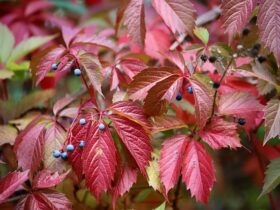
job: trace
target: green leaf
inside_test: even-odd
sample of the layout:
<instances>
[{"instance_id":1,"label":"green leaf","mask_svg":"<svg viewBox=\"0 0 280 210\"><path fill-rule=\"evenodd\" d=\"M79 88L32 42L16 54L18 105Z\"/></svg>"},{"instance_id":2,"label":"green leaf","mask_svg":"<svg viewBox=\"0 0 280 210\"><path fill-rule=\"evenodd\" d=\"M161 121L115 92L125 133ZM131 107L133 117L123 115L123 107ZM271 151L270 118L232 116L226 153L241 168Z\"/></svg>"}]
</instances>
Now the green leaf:
<instances>
[{"instance_id":1,"label":"green leaf","mask_svg":"<svg viewBox=\"0 0 280 210\"><path fill-rule=\"evenodd\" d=\"M8 28L8 27L0 23L0 56L0 60L2 63L6 63L6 61L9 57L14 45L14 37L12 33Z\"/></svg>"},{"instance_id":2,"label":"green leaf","mask_svg":"<svg viewBox=\"0 0 280 210\"><path fill-rule=\"evenodd\" d=\"M161 205L154 209L155 210L165 210L166 204L166 202L163 202Z\"/></svg>"},{"instance_id":3,"label":"green leaf","mask_svg":"<svg viewBox=\"0 0 280 210\"><path fill-rule=\"evenodd\" d=\"M6 67L8 69L12 71L25 71L29 69L30 62L28 61L24 61L20 63L19 64L15 63L12 62L7 64Z\"/></svg>"},{"instance_id":4,"label":"green leaf","mask_svg":"<svg viewBox=\"0 0 280 210\"><path fill-rule=\"evenodd\" d=\"M196 27L193 31L196 36L205 44L203 45L207 45L209 40L209 33L207 29L203 27Z\"/></svg>"},{"instance_id":5,"label":"green leaf","mask_svg":"<svg viewBox=\"0 0 280 210\"><path fill-rule=\"evenodd\" d=\"M272 160L270 164L269 163L268 168L265 173L266 174L264 184L263 189L260 195L259 194L259 198L266 194L270 192L280 184L280 158L274 160Z\"/></svg>"},{"instance_id":6,"label":"green leaf","mask_svg":"<svg viewBox=\"0 0 280 210\"><path fill-rule=\"evenodd\" d=\"M56 35L51 35L53 36L35 36L22 41L22 42L19 43L12 52L10 57L9 58L7 63L9 63L15 61L20 58L28 54L37 48L43 45L56 37Z\"/></svg>"},{"instance_id":7,"label":"green leaf","mask_svg":"<svg viewBox=\"0 0 280 210\"><path fill-rule=\"evenodd\" d=\"M8 79L12 78L12 77L14 74L14 72L4 69L2 70L0 70L0 79Z\"/></svg>"}]
</instances>

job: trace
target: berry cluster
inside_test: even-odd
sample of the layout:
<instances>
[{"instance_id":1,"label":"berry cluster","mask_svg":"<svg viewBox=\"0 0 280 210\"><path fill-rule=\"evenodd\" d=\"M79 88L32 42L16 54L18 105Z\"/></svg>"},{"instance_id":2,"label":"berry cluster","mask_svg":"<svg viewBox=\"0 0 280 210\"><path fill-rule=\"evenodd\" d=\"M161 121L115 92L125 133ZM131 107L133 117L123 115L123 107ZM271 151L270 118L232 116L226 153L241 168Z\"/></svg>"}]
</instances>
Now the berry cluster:
<instances>
[{"instance_id":1,"label":"berry cluster","mask_svg":"<svg viewBox=\"0 0 280 210\"><path fill-rule=\"evenodd\" d=\"M176 100L178 101L182 100L182 95L179 91L179 93L177 93ZM186 89L189 94L192 94L193 92L192 87L190 86L188 86L187 89Z\"/></svg>"},{"instance_id":2,"label":"berry cluster","mask_svg":"<svg viewBox=\"0 0 280 210\"><path fill-rule=\"evenodd\" d=\"M77 76L81 76L81 70L79 68L75 68L77 69L74 69L74 75ZM57 71L58 67L59 63L55 64L57 63L55 63L51 65L51 69L55 71L56 69Z\"/></svg>"}]
</instances>

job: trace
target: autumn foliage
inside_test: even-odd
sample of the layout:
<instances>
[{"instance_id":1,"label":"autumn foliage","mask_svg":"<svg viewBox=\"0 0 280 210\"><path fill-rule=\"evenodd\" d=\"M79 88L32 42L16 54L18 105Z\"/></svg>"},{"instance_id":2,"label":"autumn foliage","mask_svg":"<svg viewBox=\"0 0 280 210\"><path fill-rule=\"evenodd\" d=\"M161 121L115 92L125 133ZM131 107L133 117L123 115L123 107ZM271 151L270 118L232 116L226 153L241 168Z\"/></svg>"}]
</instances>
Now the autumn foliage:
<instances>
[{"instance_id":1,"label":"autumn foliage","mask_svg":"<svg viewBox=\"0 0 280 210\"><path fill-rule=\"evenodd\" d=\"M0 209L135 209L252 209L267 208L275 210L279 209L279 192L271 193L280 183L280 93L280 0L227 0L217 1L180 0L62 1L39 1L23 0L0 3L0 153L1 157L0 172L2 177L0 181ZM232 192L225 196L230 187L236 188L249 178L254 196L235 203L239 192ZM240 180L229 180L238 176Z\"/></svg>"}]
</instances>

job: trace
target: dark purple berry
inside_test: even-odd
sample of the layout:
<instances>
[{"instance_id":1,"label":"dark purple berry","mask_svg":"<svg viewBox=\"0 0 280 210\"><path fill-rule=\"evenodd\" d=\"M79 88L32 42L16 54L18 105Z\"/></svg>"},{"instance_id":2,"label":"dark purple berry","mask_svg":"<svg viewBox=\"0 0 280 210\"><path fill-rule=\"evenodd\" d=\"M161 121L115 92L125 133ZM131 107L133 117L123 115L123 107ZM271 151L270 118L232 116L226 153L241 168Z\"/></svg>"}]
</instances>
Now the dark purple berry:
<instances>
[{"instance_id":1,"label":"dark purple berry","mask_svg":"<svg viewBox=\"0 0 280 210\"><path fill-rule=\"evenodd\" d=\"M238 124L243 125L247 124L246 123L246 120L243 118L239 118L238 120Z\"/></svg>"},{"instance_id":2,"label":"dark purple berry","mask_svg":"<svg viewBox=\"0 0 280 210\"><path fill-rule=\"evenodd\" d=\"M244 30L243 28L242 34L243 36L247 36L250 32L251 31L247 28L245 28Z\"/></svg>"},{"instance_id":3,"label":"dark purple berry","mask_svg":"<svg viewBox=\"0 0 280 210\"><path fill-rule=\"evenodd\" d=\"M266 57L262 56L259 56L258 59L259 62L262 63L266 61L267 61Z\"/></svg>"},{"instance_id":4,"label":"dark purple berry","mask_svg":"<svg viewBox=\"0 0 280 210\"><path fill-rule=\"evenodd\" d=\"M214 82L213 84L213 88L218 89L220 87L220 83L218 82Z\"/></svg>"},{"instance_id":5,"label":"dark purple berry","mask_svg":"<svg viewBox=\"0 0 280 210\"><path fill-rule=\"evenodd\" d=\"M178 93L176 97L177 102L178 101L182 100L182 94L180 93Z\"/></svg>"},{"instance_id":6,"label":"dark purple berry","mask_svg":"<svg viewBox=\"0 0 280 210\"><path fill-rule=\"evenodd\" d=\"M210 62L212 63L216 62L217 58L214 56L210 56L209 59Z\"/></svg>"},{"instance_id":7,"label":"dark purple berry","mask_svg":"<svg viewBox=\"0 0 280 210\"><path fill-rule=\"evenodd\" d=\"M204 62L206 62L208 60L208 56L204 54L200 56L200 59Z\"/></svg>"}]
</instances>

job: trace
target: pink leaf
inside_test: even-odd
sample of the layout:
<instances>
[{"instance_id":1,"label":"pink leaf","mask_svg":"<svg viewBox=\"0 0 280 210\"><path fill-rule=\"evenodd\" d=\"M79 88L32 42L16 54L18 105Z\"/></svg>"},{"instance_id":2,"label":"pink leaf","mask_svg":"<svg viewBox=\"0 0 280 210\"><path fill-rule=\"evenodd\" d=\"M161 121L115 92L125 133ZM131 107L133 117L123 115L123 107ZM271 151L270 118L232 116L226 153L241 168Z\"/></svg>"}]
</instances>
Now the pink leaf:
<instances>
[{"instance_id":1,"label":"pink leaf","mask_svg":"<svg viewBox=\"0 0 280 210\"><path fill-rule=\"evenodd\" d=\"M146 126L147 128L151 127L151 125L149 121L148 121L143 109L139 104L133 102L127 101L120 101L120 102L113 103L109 109L115 114L117 114L127 118L143 126Z\"/></svg>"},{"instance_id":2,"label":"pink leaf","mask_svg":"<svg viewBox=\"0 0 280 210\"><path fill-rule=\"evenodd\" d=\"M108 127L105 128L105 130L101 130L98 128L99 122L95 121L90 128L90 132L84 150L82 154L83 169L85 176L86 184L95 197L99 200L100 194L101 192L105 192L111 187L111 183L114 177L114 174L116 170L116 147L112 138Z\"/></svg>"},{"instance_id":3,"label":"pink leaf","mask_svg":"<svg viewBox=\"0 0 280 210\"><path fill-rule=\"evenodd\" d=\"M270 139L272 138L280 135L280 101L276 99L272 99L274 100L270 100L265 108L265 136L264 143L265 143Z\"/></svg>"},{"instance_id":4,"label":"pink leaf","mask_svg":"<svg viewBox=\"0 0 280 210\"><path fill-rule=\"evenodd\" d=\"M125 11L124 16L124 23L127 27L129 35L131 36L134 41L142 46L144 45L146 29L145 26L145 20L144 7L143 0L130 0L130 1Z\"/></svg>"},{"instance_id":5,"label":"pink leaf","mask_svg":"<svg viewBox=\"0 0 280 210\"><path fill-rule=\"evenodd\" d=\"M260 39L269 50L274 53L274 54L279 67L280 64L280 49L278 45L280 41L279 32L280 34L280 22L279 18L280 14L280 1L278 0L265 0L260 6L260 8L258 14L257 24L259 28L260 32Z\"/></svg>"},{"instance_id":6,"label":"pink leaf","mask_svg":"<svg viewBox=\"0 0 280 210\"><path fill-rule=\"evenodd\" d=\"M220 149L226 147L234 148L241 147L240 140L237 133L237 127L236 123L223 120L223 118L217 117L212 118L212 119L210 124L206 125L205 129L199 133L199 135L203 141L207 143L214 149Z\"/></svg>"},{"instance_id":7,"label":"pink leaf","mask_svg":"<svg viewBox=\"0 0 280 210\"><path fill-rule=\"evenodd\" d=\"M166 192L167 193L168 193L170 189L174 187L180 174L180 171L182 162L183 154L189 141L188 140L187 136L183 135L178 135L172 137L168 139L163 143L163 147L161 150L159 163L160 173L160 178L165 188Z\"/></svg>"},{"instance_id":8,"label":"pink leaf","mask_svg":"<svg viewBox=\"0 0 280 210\"><path fill-rule=\"evenodd\" d=\"M213 100L214 96L214 92L212 88L207 86L205 83L195 78L191 78L190 81L195 99L195 108L196 118L198 125L200 129L203 129L206 123L210 117L212 112Z\"/></svg>"},{"instance_id":9,"label":"pink leaf","mask_svg":"<svg viewBox=\"0 0 280 210\"><path fill-rule=\"evenodd\" d=\"M194 26L194 16L195 10L194 12L193 4L188 0L162 0L160 1L156 0L152 0L152 4L155 9L160 16L161 16L165 23L171 30L174 34L178 32L179 33L187 33L192 34L192 30Z\"/></svg>"},{"instance_id":10,"label":"pink leaf","mask_svg":"<svg viewBox=\"0 0 280 210\"><path fill-rule=\"evenodd\" d=\"M53 107L53 111L54 115L57 115L59 111L60 111L65 107L67 106L75 100L82 94L80 93L74 93L76 94L68 95L67 95L62 98L61 98L55 102L54 106Z\"/></svg>"},{"instance_id":11,"label":"pink leaf","mask_svg":"<svg viewBox=\"0 0 280 210\"><path fill-rule=\"evenodd\" d=\"M258 100L253 96L248 93L244 92L235 92L233 93L225 94L220 97L218 108L220 114L228 115L235 114L245 114L249 112L259 111L263 111L264 106L260 104Z\"/></svg>"},{"instance_id":12,"label":"pink leaf","mask_svg":"<svg viewBox=\"0 0 280 210\"><path fill-rule=\"evenodd\" d=\"M45 169L41 171L35 176L35 177L32 183L32 187L35 189L37 189L50 188L55 186L62 182L66 177L69 174L70 170L60 175L58 172L53 172L46 169Z\"/></svg>"},{"instance_id":13,"label":"pink leaf","mask_svg":"<svg viewBox=\"0 0 280 210\"><path fill-rule=\"evenodd\" d=\"M182 167L182 179L190 191L192 196L195 196L196 200L205 203L207 203L211 191L215 180L215 175L213 162L211 158L207 153L203 145L199 142L192 140L188 145L187 149L183 158Z\"/></svg>"},{"instance_id":14,"label":"pink leaf","mask_svg":"<svg viewBox=\"0 0 280 210\"><path fill-rule=\"evenodd\" d=\"M47 1L43 1L45 0L41 1L36 1L29 3L25 9L25 16L28 16L32 14L41 10L50 8L52 7L52 3Z\"/></svg>"},{"instance_id":15,"label":"pink leaf","mask_svg":"<svg viewBox=\"0 0 280 210\"><path fill-rule=\"evenodd\" d=\"M16 191L24 182L28 180L28 178L29 170L27 170L23 172L15 172L17 171L8 174L7 176L0 180L0 203L1 203Z\"/></svg>"},{"instance_id":16,"label":"pink leaf","mask_svg":"<svg viewBox=\"0 0 280 210\"><path fill-rule=\"evenodd\" d=\"M224 23L224 27L226 28L225 32L229 34L230 40L231 40L234 34L238 32L245 27L248 22L248 18L250 17L253 10L256 5L256 0L223 0L222 3L221 7L222 11L222 18Z\"/></svg>"},{"instance_id":17,"label":"pink leaf","mask_svg":"<svg viewBox=\"0 0 280 210\"><path fill-rule=\"evenodd\" d=\"M31 194L30 194L26 197L20 202L18 204L16 207L16 210L34 209L39 210L51 210L49 209L56 210L71 210L71 204L67 197L61 193L55 192L43 192L39 191L41 192L35 192Z\"/></svg>"},{"instance_id":18,"label":"pink leaf","mask_svg":"<svg viewBox=\"0 0 280 210\"><path fill-rule=\"evenodd\" d=\"M64 40L66 46L68 47L70 44L70 43L73 39L79 32L82 29L76 28L73 29L73 27L63 26L62 29L62 36Z\"/></svg>"},{"instance_id":19,"label":"pink leaf","mask_svg":"<svg viewBox=\"0 0 280 210\"><path fill-rule=\"evenodd\" d=\"M121 60L120 64L123 70L130 79L132 79L132 78L143 70L147 68L148 66L141 60L133 58L126 58Z\"/></svg>"},{"instance_id":20,"label":"pink leaf","mask_svg":"<svg viewBox=\"0 0 280 210\"><path fill-rule=\"evenodd\" d=\"M151 158L151 154L152 148L149 141L150 141L149 137L146 133L144 129L138 124L128 119L121 116L115 115L109 115L110 119L111 119L118 134L124 144L136 162L141 172L145 175L146 175L146 171L145 169L148 164L148 163Z\"/></svg>"}]
</instances>

